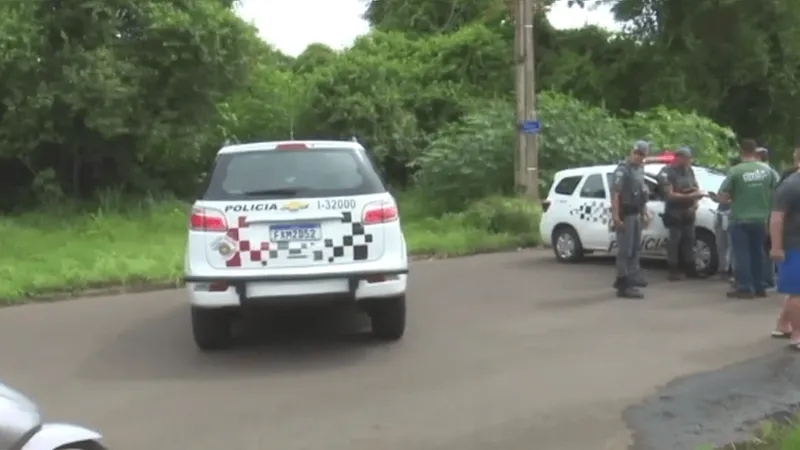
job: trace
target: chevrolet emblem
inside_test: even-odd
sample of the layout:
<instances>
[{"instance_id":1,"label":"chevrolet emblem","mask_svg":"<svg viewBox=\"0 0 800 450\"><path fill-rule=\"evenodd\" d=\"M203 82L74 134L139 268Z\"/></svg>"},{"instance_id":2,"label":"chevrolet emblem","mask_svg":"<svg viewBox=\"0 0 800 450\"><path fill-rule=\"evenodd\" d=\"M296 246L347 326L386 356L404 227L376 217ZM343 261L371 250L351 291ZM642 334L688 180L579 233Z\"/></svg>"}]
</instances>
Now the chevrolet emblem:
<instances>
[{"instance_id":1,"label":"chevrolet emblem","mask_svg":"<svg viewBox=\"0 0 800 450\"><path fill-rule=\"evenodd\" d=\"M283 205L280 209L286 211L293 211L291 212L308 209L310 203L304 202L296 201L292 201Z\"/></svg>"}]
</instances>

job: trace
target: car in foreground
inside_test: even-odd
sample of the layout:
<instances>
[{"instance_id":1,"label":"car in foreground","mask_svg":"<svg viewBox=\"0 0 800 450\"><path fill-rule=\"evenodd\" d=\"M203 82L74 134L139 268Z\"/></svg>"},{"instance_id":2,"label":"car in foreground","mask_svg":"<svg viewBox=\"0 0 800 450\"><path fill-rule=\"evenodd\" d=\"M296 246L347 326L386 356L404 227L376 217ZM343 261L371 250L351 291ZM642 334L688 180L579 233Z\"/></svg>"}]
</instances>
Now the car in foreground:
<instances>
[{"instance_id":1,"label":"car in foreground","mask_svg":"<svg viewBox=\"0 0 800 450\"><path fill-rule=\"evenodd\" d=\"M598 165L563 170L556 173L548 195L543 204L544 211L540 223L540 235L552 248L557 259L564 262L577 262L590 253L615 254L617 249L615 233L610 231L611 209L610 189L613 173L618 165ZM668 236L668 231L663 222L665 199L656 179L658 173L670 159L668 156L649 158L644 167L646 182L650 192L647 208L653 215L653 221L643 230L640 248L644 258L665 259ZM699 201L696 224L696 267L699 273L710 275L717 272L719 263L715 233L717 203L712 198L706 197ZM725 174L711 168L692 166L701 189L716 194L725 178Z\"/></svg>"},{"instance_id":2,"label":"car in foreground","mask_svg":"<svg viewBox=\"0 0 800 450\"><path fill-rule=\"evenodd\" d=\"M25 395L0 381L0 449L7 450L107 450L101 442L102 437L100 433L80 426L66 423L45 422L37 405Z\"/></svg>"},{"instance_id":3,"label":"car in foreground","mask_svg":"<svg viewBox=\"0 0 800 450\"><path fill-rule=\"evenodd\" d=\"M284 141L228 145L219 150L204 193L192 206L185 257L186 290L190 299L193 336L196 344L202 350L220 349L233 345L232 320L249 308L288 307L339 302L356 305L370 316L373 335L384 340L399 340L405 332L408 261L406 241L401 228L398 207L367 152L359 143L347 141Z\"/></svg>"}]
</instances>

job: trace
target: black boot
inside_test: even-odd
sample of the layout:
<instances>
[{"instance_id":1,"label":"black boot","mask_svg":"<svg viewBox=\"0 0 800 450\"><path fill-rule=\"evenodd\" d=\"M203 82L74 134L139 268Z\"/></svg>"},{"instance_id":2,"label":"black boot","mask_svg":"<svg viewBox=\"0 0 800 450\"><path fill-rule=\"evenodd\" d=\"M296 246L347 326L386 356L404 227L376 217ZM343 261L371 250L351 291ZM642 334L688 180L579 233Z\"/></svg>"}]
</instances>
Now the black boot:
<instances>
[{"instance_id":1,"label":"black boot","mask_svg":"<svg viewBox=\"0 0 800 450\"><path fill-rule=\"evenodd\" d=\"M635 287L643 288L648 286L648 283L644 278L640 277L632 278L631 285Z\"/></svg>"},{"instance_id":2,"label":"black boot","mask_svg":"<svg viewBox=\"0 0 800 450\"><path fill-rule=\"evenodd\" d=\"M630 284L626 277L621 277L616 279L615 286L617 290L617 297L621 298L640 299L644 298L644 296L631 282Z\"/></svg>"},{"instance_id":3,"label":"black boot","mask_svg":"<svg viewBox=\"0 0 800 450\"><path fill-rule=\"evenodd\" d=\"M669 273L668 280L671 281L678 281L682 279L683 275L679 268L676 268L673 267L669 268Z\"/></svg>"}]
</instances>

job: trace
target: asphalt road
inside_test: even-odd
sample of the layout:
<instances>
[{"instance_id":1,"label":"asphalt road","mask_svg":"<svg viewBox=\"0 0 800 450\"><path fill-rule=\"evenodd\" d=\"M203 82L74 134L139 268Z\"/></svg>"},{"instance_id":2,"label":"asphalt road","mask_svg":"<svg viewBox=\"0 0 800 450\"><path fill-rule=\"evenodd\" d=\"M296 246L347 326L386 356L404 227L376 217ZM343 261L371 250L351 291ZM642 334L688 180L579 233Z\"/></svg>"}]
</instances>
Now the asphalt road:
<instances>
[{"instance_id":1,"label":"asphalt road","mask_svg":"<svg viewBox=\"0 0 800 450\"><path fill-rule=\"evenodd\" d=\"M37 399L51 419L69 420L102 430L112 449L380 450L548 450L625 449L634 442L623 413L675 378L782 351L781 345L767 338L781 300L777 297L755 301L727 300L722 282L666 282L664 272L653 270L645 301L615 299L610 288L612 267L605 262L566 266L555 263L549 252L524 252L414 263L409 296L409 326L405 340L394 344L376 344L357 332L358 324L345 315L332 322L319 313L258 323L263 332L229 352L207 355L196 351L190 337L187 306L182 290L21 306L0 310L0 377ZM641 447L672 448L666 436ZM658 424L659 417L639 416L644 426Z\"/></svg>"}]
</instances>

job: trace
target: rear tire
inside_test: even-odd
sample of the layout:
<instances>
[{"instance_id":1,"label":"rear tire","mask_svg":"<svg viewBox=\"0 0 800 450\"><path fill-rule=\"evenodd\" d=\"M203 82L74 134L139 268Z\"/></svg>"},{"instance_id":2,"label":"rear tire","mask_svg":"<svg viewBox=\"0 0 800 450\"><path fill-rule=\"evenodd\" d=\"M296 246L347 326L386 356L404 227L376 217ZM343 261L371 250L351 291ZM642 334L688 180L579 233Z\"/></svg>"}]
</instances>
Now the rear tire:
<instances>
[{"instance_id":1,"label":"rear tire","mask_svg":"<svg viewBox=\"0 0 800 450\"><path fill-rule=\"evenodd\" d=\"M699 247L706 247L708 255L708 260L704 267L699 267L699 264L696 264L695 269L699 276L709 277L717 273L719 269L719 257L717 248L715 235L705 229L699 228L696 231L696 242L698 242L702 245L695 245L695 252L697 252Z\"/></svg>"},{"instance_id":2,"label":"rear tire","mask_svg":"<svg viewBox=\"0 0 800 450\"><path fill-rule=\"evenodd\" d=\"M400 296L384 298L374 299L369 307L368 311L371 321L371 326L373 335L380 340L389 341L396 341L402 338L404 334L406 325L406 307L405 294Z\"/></svg>"},{"instance_id":3,"label":"rear tire","mask_svg":"<svg viewBox=\"0 0 800 450\"><path fill-rule=\"evenodd\" d=\"M570 263L575 263L581 261L584 257L586 253L583 247L577 232L572 226L563 224L556 227L551 236L551 245L556 258L559 262Z\"/></svg>"},{"instance_id":4,"label":"rear tire","mask_svg":"<svg viewBox=\"0 0 800 450\"><path fill-rule=\"evenodd\" d=\"M192 330L195 343L200 350L207 351L219 350L231 347L233 344L232 321L232 315L230 311L222 309L217 309L203 308L192 306L191 311Z\"/></svg>"}]
</instances>

